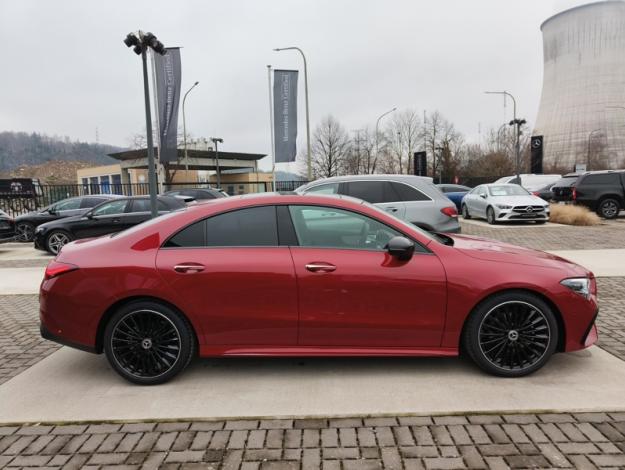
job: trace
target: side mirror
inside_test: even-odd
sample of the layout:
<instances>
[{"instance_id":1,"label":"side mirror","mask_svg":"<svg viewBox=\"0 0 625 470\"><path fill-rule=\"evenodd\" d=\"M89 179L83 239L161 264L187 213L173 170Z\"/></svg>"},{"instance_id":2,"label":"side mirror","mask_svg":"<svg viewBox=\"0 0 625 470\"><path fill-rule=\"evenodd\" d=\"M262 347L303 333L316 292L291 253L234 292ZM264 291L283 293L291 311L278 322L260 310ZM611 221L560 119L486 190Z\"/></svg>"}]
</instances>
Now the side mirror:
<instances>
[{"instance_id":1,"label":"side mirror","mask_svg":"<svg viewBox=\"0 0 625 470\"><path fill-rule=\"evenodd\" d=\"M386 246L388 253L392 256L402 261L406 261L411 259L414 253L415 247L414 242L404 237L400 236L397 236L390 239Z\"/></svg>"},{"instance_id":2,"label":"side mirror","mask_svg":"<svg viewBox=\"0 0 625 470\"><path fill-rule=\"evenodd\" d=\"M57 211L52 207L47 210L48 214L53 215L57 215Z\"/></svg>"}]
</instances>

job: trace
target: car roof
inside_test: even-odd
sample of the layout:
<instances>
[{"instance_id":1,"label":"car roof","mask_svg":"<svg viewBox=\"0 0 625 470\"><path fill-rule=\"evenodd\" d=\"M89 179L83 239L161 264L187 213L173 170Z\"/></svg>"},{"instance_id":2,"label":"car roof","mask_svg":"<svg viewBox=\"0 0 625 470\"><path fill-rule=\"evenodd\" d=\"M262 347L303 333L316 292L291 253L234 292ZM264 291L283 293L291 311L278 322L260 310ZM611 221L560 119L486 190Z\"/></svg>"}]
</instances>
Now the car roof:
<instances>
[{"instance_id":1,"label":"car roof","mask_svg":"<svg viewBox=\"0 0 625 470\"><path fill-rule=\"evenodd\" d=\"M399 181L411 181L413 182L418 181L426 183L431 183L434 178L421 176L400 174L367 174L365 175L353 175L337 176L318 179L304 185L306 186L315 185L323 183L339 182L343 182L355 180L376 180Z\"/></svg>"}]
</instances>

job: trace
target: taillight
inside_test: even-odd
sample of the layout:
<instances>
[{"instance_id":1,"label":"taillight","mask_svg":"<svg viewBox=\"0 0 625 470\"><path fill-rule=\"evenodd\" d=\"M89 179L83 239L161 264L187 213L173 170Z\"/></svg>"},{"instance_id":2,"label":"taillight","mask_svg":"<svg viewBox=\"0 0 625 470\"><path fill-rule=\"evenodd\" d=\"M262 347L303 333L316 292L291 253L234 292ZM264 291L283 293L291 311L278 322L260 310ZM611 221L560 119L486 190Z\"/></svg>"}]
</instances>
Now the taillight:
<instances>
[{"instance_id":1,"label":"taillight","mask_svg":"<svg viewBox=\"0 0 625 470\"><path fill-rule=\"evenodd\" d=\"M445 207L441 209L441 212L445 215L452 218L456 218L458 217L458 213L455 207Z\"/></svg>"},{"instance_id":2,"label":"taillight","mask_svg":"<svg viewBox=\"0 0 625 470\"><path fill-rule=\"evenodd\" d=\"M577 194L576 189L574 186L572 189L572 200L575 201L577 197Z\"/></svg>"},{"instance_id":3,"label":"taillight","mask_svg":"<svg viewBox=\"0 0 625 470\"><path fill-rule=\"evenodd\" d=\"M540 196L540 193L536 191L533 191L531 194L535 196Z\"/></svg>"},{"instance_id":4,"label":"taillight","mask_svg":"<svg viewBox=\"0 0 625 470\"><path fill-rule=\"evenodd\" d=\"M44 276L44 280L48 280L59 276L66 273L79 269L79 267L75 265L56 261L53 260L47 265Z\"/></svg>"}]
</instances>

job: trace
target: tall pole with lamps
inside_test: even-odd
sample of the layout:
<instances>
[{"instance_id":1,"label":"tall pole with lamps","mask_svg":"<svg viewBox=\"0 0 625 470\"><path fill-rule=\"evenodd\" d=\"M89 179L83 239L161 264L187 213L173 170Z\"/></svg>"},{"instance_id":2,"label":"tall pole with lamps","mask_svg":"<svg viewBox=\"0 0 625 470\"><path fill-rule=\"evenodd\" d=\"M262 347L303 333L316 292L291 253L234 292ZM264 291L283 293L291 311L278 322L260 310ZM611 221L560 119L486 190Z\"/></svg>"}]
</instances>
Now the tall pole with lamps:
<instances>
[{"instance_id":1,"label":"tall pole with lamps","mask_svg":"<svg viewBox=\"0 0 625 470\"><path fill-rule=\"evenodd\" d=\"M185 178L188 183L188 173L189 169L188 164L187 141L186 123L185 108L185 104L187 96L199 83L197 80L189 89L185 94L183 98L183 103L182 107L183 113L183 134L184 146L185 168Z\"/></svg>"},{"instance_id":2,"label":"tall pole with lamps","mask_svg":"<svg viewBox=\"0 0 625 470\"><path fill-rule=\"evenodd\" d=\"M308 181L312 181L312 159L310 135L309 105L308 77L307 70L307 63L306 58L302 50L298 47L291 46L293 47L275 48L274 51L297 50L301 54L303 61L304 67L305 89L306 120L307 148L307 177Z\"/></svg>"},{"instance_id":3,"label":"tall pole with lamps","mask_svg":"<svg viewBox=\"0 0 625 470\"><path fill-rule=\"evenodd\" d=\"M149 89L147 66L147 50L151 48L154 52L163 55L167 53L164 46L151 32L145 33L138 31L129 33L124 40L126 47L133 47L134 52L142 57L142 63L144 90L145 111L146 121L148 165L148 173L151 213L152 217L158 217L155 163L153 143Z\"/></svg>"}]
</instances>

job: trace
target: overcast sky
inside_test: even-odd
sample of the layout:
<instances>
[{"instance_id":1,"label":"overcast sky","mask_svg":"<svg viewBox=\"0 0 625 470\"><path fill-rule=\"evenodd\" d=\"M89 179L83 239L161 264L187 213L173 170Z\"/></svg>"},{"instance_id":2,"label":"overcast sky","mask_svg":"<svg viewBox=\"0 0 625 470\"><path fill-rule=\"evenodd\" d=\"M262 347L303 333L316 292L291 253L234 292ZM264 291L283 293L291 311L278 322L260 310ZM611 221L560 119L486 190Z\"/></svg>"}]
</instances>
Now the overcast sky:
<instances>
[{"instance_id":1,"label":"overcast sky","mask_svg":"<svg viewBox=\"0 0 625 470\"><path fill-rule=\"evenodd\" d=\"M272 48L297 45L305 51L308 61L312 128L324 115L333 114L349 131L374 124L379 115L392 107L439 111L473 142L490 127L497 127L505 120L502 98L483 94L484 90L508 90L517 97L519 115L534 123L539 102L542 77L542 41L539 24L558 11L587 2L572 0L307 0L138 1L0 0L0 43L3 49L0 70L0 130L34 131L94 142L97 126L101 143L128 146L130 136L145 129L140 59L121 42L128 32L139 29L154 32L166 46L182 46L182 92L197 80L201 83L189 96L186 107L188 131L195 136L223 136L224 150L269 153L267 66L301 69L301 59L295 51L273 53ZM298 149L305 149L303 79L301 75ZM511 105L505 118L511 118Z\"/></svg>"}]
</instances>

